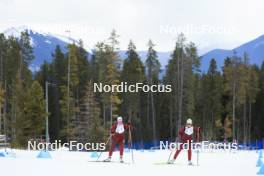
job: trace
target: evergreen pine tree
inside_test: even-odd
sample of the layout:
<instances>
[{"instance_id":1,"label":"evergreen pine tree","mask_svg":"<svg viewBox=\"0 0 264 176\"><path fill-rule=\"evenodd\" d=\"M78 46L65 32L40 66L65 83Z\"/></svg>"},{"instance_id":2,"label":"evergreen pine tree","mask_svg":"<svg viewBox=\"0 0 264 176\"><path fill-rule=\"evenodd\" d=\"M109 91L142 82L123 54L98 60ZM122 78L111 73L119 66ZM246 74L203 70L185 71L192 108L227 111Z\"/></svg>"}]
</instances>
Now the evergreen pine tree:
<instances>
[{"instance_id":1,"label":"evergreen pine tree","mask_svg":"<svg viewBox=\"0 0 264 176\"><path fill-rule=\"evenodd\" d=\"M146 62L147 81L149 86L151 86L154 84L158 84L159 82L158 78L160 71L160 63L157 58L157 53L154 49L154 43L150 40L149 39L148 46L148 50ZM156 99L156 95L154 98L154 94L153 92L149 92L148 95L148 99L147 106L148 104L147 113L147 126L152 128L152 139L156 144L157 138L156 118L156 114L157 114L155 105ZM150 122L152 122L152 124L150 127Z\"/></svg>"},{"instance_id":2,"label":"evergreen pine tree","mask_svg":"<svg viewBox=\"0 0 264 176\"><path fill-rule=\"evenodd\" d=\"M136 47L132 41L131 39L128 46L127 54L127 58L124 60L122 73L121 74L121 78L122 82L126 82L129 85L134 85L138 83L146 83L145 73L145 69L143 64L139 56L136 51ZM140 113L144 111L144 107L140 105L142 105L142 96L143 92L125 92L121 94L122 98L122 105L121 110L123 115L124 114L135 126L139 126L139 129L141 129L140 126L142 118ZM136 139L142 138L143 134L135 134Z\"/></svg>"},{"instance_id":3,"label":"evergreen pine tree","mask_svg":"<svg viewBox=\"0 0 264 176\"><path fill-rule=\"evenodd\" d=\"M62 117L62 127L60 135L63 139L68 140L73 139L77 134L76 127L78 124L78 117L79 109L77 100L78 101L77 97L79 80L78 73L78 49L76 45L75 44L72 44L68 45L68 54L67 58L68 68L67 72L68 72L64 77L64 82L67 84L61 85L60 89L62 96L60 101Z\"/></svg>"},{"instance_id":4,"label":"evergreen pine tree","mask_svg":"<svg viewBox=\"0 0 264 176\"><path fill-rule=\"evenodd\" d=\"M88 82L85 91L84 96L81 101L80 111L81 111L80 115L81 119L80 120L80 124L78 127L79 132L81 137L81 141L83 142L87 141L92 142L104 141L107 134L107 130L104 129L101 118L100 117L100 110L99 105L95 97L95 93L93 91L93 86L92 82Z\"/></svg>"},{"instance_id":5,"label":"evergreen pine tree","mask_svg":"<svg viewBox=\"0 0 264 176\"><path fill-rule=\"evenodd\" d=\"M26 103L26 119L27 117L30 121L30 128L28 132L28 134L34 138L40 137L39 136L44 133L42 133L44 129L45 125L45 118L47 114L46 113L45 106L44 93L42 88L40 84L36 81L34 81L31 86L28 96L29 97L27 102Z\"/></svg>"},{"instance_id":6,"label":"evergreen pine tree","mask_svg":"<svg viewBox=\"0 0 264 176\"><path fill-rule=\"evenodd\" d=\"M3 111L2 110L4 106L5 96L4 88L3 90L1 83L0 85L0 134L2 134L3 124L4 126L3 121L4 123L3 115Z\"/></svg>"}]
</instances>

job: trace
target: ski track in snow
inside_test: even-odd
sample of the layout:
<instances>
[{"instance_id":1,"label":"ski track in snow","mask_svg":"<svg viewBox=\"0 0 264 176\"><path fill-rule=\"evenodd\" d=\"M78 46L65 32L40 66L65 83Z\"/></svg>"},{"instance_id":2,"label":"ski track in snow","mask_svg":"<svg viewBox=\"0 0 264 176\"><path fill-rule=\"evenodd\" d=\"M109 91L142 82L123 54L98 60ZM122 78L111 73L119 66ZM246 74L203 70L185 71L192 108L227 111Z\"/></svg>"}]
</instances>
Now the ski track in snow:
<instances>
[{"instance_id":1,"label":"ski track in snow","mask_svg":"<svg viewBox=\"0 0 264 176\"><path fill-rule=\"evenodd\" d=\"M91 161L96 160L96 158L91 158L91 152L80 152L54 151L50 152L53 159L42 159L36 158L38 151L12 150L16 154L16 158L0 158L1 176L59 176L86 176L90 175L103 176L141 176L139 175L156 176L175 175L184 176L200 176L198 175L207 176L255 176L259 168L255 166L258 158L256 151L216 152L201 152L199 158L199 166L196 166L196 154L194 151L192 160L195 165L193 166L187 166L187 152L183 151L181 152L174 165L158 165L154 163L166 162L171 151L162 151L158 150L154 151L133 151L135 162L134 164L123 164L116 162L111 163L97 162L88 162ZM131 163L131 152L124 152L124 158L125 162ZM113 155L112 161L119 161L119 152L116 151ZM100 160L107 158L107 152L104 152L101 157Z\"/></svg>"}]
</instances>

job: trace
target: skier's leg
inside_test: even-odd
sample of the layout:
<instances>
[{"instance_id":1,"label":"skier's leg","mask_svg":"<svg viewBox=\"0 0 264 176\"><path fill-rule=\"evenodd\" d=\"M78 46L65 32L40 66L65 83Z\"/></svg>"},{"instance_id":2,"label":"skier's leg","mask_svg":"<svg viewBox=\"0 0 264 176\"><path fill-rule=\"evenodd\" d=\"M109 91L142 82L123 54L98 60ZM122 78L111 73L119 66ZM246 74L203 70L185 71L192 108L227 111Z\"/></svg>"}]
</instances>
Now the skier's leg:
<instances>
[{"instance_id":1,"label":"skier's leg","mask_svg":"<svg viewBox=\"0 0 264 176\"><path fill-rule=\"evenodd\" d=\"M116 145L116 140L113 136L111 146L109 151L108 158L103 161L107 162L110 162L111 160L112 155Z\"/></svg>"},{"instance_id":2,"label":"skier's leg","mask_svg":"<svg viewBox=\"0 0 264 176\"><path fill-rule=\"evenodd\" d=\"M180 148L176 150L176 152L173 158L174 158L175 161L181 151L183 147L183 144L180 144Z\"/></svg>"},{"instance_id":3,"label":"skier's leg","mask_svg":"<svg viewBox=\"0 0 264 176\"><path fill-rule=\"evenodd\" d=\"M111 158L114 150L116 146L116 142L114 138L112 138L112 142L109 152L109 157Z\"/></svg>"},{"instance_id":4,"label":"skier's leg","mask_svg":"<svg viewBox=\"0 0 264 176\"><path fill-rule=\"evenodd\" d=\"M180 144L180 148L176 150L176 152L172 160L168 161L168 164L173 164L178 156L183 147L183 144Z\"/></svg>"},{"instance_id":5,"label":"skier's leg","mask_svg":"<svg viewBox=\"0 0 264 176\"><path fill-rule=\"evenodd\" d=\"M192 150L190 150L192 149L188 150L188 161L191 161L192 155Z\"/></svg>"},{"instance_id":6,"label":"skier's leg","mask_svg":"<svg viewBox=\"0 0 264 176\"><path fill-rule=\"evenodd\" d=\"M191 165L192 165L191 158L192 160L192 150L191 146L192 148L191 141L188 141L188 164Z\"/></svg>"},{"instance_id":7,"label":"skier's leg","mask_svg":"<svg viewBox=\"0 0 264 176\"><path fill-rule=\"evenodd\" d=\"M119 144L120 156L120 162L123 163L124 162L123 159L124 145L124 138L122 138L124 137L120 138Z\"/></svg>"},{"instance_id":8,"label":"skier's leg","mask_svg":"<svg viewBox=\"0 0 264 176\"><path fill-rule=\"evenodd\" d=\"M123 141L119 143L120 149L120 157L123 157L124 147L124 142Z\"/></svg>"}]
</instances>

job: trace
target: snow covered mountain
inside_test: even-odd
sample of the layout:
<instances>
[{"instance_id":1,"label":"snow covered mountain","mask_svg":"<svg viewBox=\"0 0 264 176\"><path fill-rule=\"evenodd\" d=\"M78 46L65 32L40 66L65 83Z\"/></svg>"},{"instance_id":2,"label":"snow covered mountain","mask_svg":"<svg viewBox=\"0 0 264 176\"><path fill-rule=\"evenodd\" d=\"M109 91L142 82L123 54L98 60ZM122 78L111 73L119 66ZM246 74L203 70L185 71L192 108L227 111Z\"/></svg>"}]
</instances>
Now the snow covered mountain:
<instances>
[{"instance_id":1,"label":"snow covered mountain","mask_svg":"<svg viewBox=\"0 0 264 176\"><path fill-rule=\"evenodd\" d=\"M75 42L77 42L77 40L67 37L60 35L55 35L50 33L38 32L31 29L25 26L21 26L19 27L13 27L9 28L4 31L3 32L6 37L11 36L13 36L19 38L22 31L28 31L29 35L30 35L31 43L35 57L35 58L31 66L32 71L33 70L37 70L44 61L46 61L50 62L52 58L52 54L58 44L61 48L63 52L66 52L66 48L67 44ZM90 48L84 48L89 52L90 52Z\"/></svg>"},{"instance_id":2,"label":"snow covered mountain","mask_svg":"<svg viewBox=\"0 0 264 176\"><path fill-rule=\"evenodd\" d=\"M35 31L25 26L19 27L12 27L8 29L3 32L6 36L12 36L19 37L21 32L27 30L31 38L31 43L34 49L35 60L33 62L31 66L31 70L37 70L44 61L50 62L52 58L51 54L54 52L56 46L59 45L64 53L66 50L66 46L70 43L77 42L77 40L61 35L55 35L50 33L40 32ZM255 64L260 65L264 59L264 35L263 35L251 41L241 45L233 49L229 50L219 49L215 49L206 53L202 55L201 66L201 71L205 73L208 69L211 58L216 58L218 69L220 70L224 63L224 59L228 56L232 56L235 50L237 55L242 57L245 51L249 54L251 64ZM166 66L171 55L171 51L167 52L157 52L162 68L163 75ZM146 59L147 51L138 51L139 55L144 63ZM122 59L126 58L126 51L122 50L119 54ZM90 53L92 53L92 48L85 45L85 49Z\"/></svg>"},{"instance_id":3,"label":"snow covered mountain","mask_svg":"<svg viewBox=\"0 0 264 176\"><path fill-rule=\"evenodd\" d=\"M256 64L260 66L262 63L264 59L264 35L261 36L253 40L239 46L230 50L219 49L215 49L207 53L202 56L201 70L205 71L207 70L211 59L214 58L216 59L218 67L219 70L224 63L224 59L229 56L229 57L233 55L235 51L237 56L243 57L245 51L246 52L250 55L249 56L251 65L252 64Z\"/></svg>"},{"instance_id":4,"label":"snow covered mountain","mask_svg":"<svg viewBox=\"0 0 264 176\"><path fill-rule=\"evenodd\" d=\"M264 35L263 35L259 37L239 46L229 50L221 49L215 49L210 51L206 53L201 56L201 63L200 70L203 72L207 72L208 69L210 64L210 60L213 58L216 60L217 64L218 70L220 70L224 63L225 58L233 56L233 55L235 51L237 56L243 57L243 56L245 52L249 55L250 61L251 64L255 64L259 66L261 66L261 65L264 60ZM162 68L165 68L171 56L171 52L157 52L158 56L162 66ZM144 61L146 57L147 52L145 51L140 51L139 54L143 60Z\"/></svg>"},{"instance_id":5,"label":"snow covered mountain","mask_svg":"<svg viewBox=\"0 0 264 176\"><path fill-rule=\"evenodd\" d=\"M56 46L59 45L64 53L65 51L66 53L66 48L67 44L75 42L77 44L77 40L60 35L43 32L35 31L25 26L21 26L19 27L13 27L9 28L2 32L4 33L6 37L11 36L17 37L18 38L20 37L20 33L24 31L28 31L29 34L31 39L31 44L33 47L34 51L35 59L32 64L31 67L32 70L37 70L41 65L45 61L50 62L52 58L51 54L54 52ZM160 60L162 67L164 69L170 57L170 52L158 52L158 56ZM147 51L139 51L139 54L142 59L143 63L145 61L147 53ZM126 58L126 54L125 56L126 51L120 51L119 55L120 55L122 59ZM92 53L92 49L88 46L84 45L86 46L84 46L88 53Z\"/></svg>"}]
</instances>

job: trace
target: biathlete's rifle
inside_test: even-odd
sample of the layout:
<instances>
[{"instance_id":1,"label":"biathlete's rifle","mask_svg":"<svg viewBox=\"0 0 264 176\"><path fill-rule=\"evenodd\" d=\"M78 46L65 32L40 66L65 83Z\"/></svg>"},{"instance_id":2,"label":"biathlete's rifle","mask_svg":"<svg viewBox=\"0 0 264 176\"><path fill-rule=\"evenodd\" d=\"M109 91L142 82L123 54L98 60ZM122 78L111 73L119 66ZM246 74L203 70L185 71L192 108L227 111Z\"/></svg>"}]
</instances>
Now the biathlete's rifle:
<instances>
[{"instance_id":1,"label":"biathlete's rifle","mask_svg":"<svg viewBox=\"0 0 264 176\"><path fill-rule=\"evenodd\" d=\"M112 136L113 135L110 135L107 140L105 144L106 144L106 147L109 142ZM98 156L96 161L98 161L100 158L103 152L102 150L99 155L100 156Z\"/></svg>"},{"instance_id":2,"label":"biathlete's rifle","mask_svg":"<svg viewBox=\"0 0 264 176\"><path fill-rule=\"evenodd\" d=\"M129 144L131 152L132 162L133 164L134 162L134 158L133 151L133 147L132 149L133 145L132 137L131 130L131 123L129 126L129 143L131 144Z\"/></svg>"}]
</instances>

